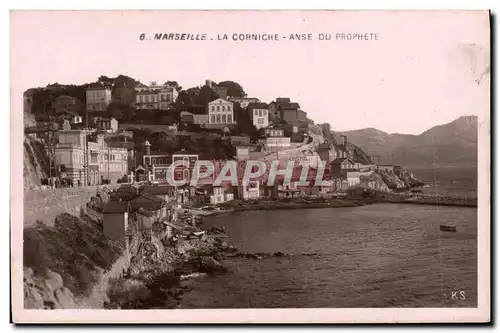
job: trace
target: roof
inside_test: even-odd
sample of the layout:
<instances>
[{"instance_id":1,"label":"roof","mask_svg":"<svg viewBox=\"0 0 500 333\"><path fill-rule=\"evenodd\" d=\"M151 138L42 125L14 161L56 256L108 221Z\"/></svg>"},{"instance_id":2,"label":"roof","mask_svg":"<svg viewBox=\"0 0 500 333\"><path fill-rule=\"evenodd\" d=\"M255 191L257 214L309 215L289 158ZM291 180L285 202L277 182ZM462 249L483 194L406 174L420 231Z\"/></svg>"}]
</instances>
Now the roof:
<instances>
[{"instance_id":1,"label":"roof","mask_svg":"<svg viewBox=\"0 0 500 333\"><path fill-rule=\"evenodd\" d=\"M329 149L327 150L331 149L332 146L328 143L320 143L318 147L318 150L323 149Z\"/></svg>"},{"instance_id":2,"label":"roof","mask_svg":"<svg viewBox=\"0 0 500 333\"><path fill-rule=\"evenodd\" d=\"M65 99L70 99L74 101L76 101L76 98L71 96L65 95L61 95L57 97L53 100L56 101L57 101Z\"/></svg>"},{"instance_id":3,"label":"roof","mask_svg":"<svg viewBox=\"0 0 500 333\"><path fill-rule=\"evenodd\" d=\"M153 195L160 195L171 194L176 189L172 186L153 186L148 188L143 192Z\"/></svg>"},{"instance_id":4,"label":"roof","mask_svg":"<svg viewBox=\"0 0 500 333\"><path fill-rule=\"evenodd\" d=\"M354 164L354 162L349 158L345 157L343 158L337 158L334 160L333 160L331 164L341 164L345 162L346 161L351 162L349 163Z\"/></svg>"},{"instance_id":5,"label":"roof","mask_svg":"<svg viewBox=\"0 0 500 333\"><path fill-rule=\"evenodd\" d=\"M128 203L126 202L112 201L108 201L108 202L104 208L103 213L105 214L120 213L124 213L128 211Z\"/></svg>"},{"instance_id":6,"label":"roof","mask_svg":"<svg viewBox=\"0 0 500 333\"><path fill-rule=\"evenodd\" d=\"M177 151L172 154L173 155L198 155L198 153L196 151L188 149L184 149Z\"/></svg>"},{"instance_id":7,"label":"roof","mask_svg":"<svg viewBox=\"0 0 500 333\"><path fill-rule=\"evenodd\" d=\"M178 230L182 230L185 228L181 225L179 225L168 221L168 220L165 219L161 222L165 225L172 227L174 229Z\"/></svg>"},{"instance_id":8,"label":"roof","mask_svg":"<svg viewBox=\"0 0 500 333\"><path fill-rule=\"evenodd\" d=\"M139 91L135 94L140 95L147 95L156 94L161 90L159 89L149 89L144 91Z\"/></svg>"},{"instance_id":9,"label":"roof","mask_svg":"<svg viewBox=\"0 0 500 333\"><path fill-rule=\"evenodd\" d=\"M139 195L139 191L138 188L131 185L121 185L116 191L116 195L120 195L118 196L125 195L130 195L137 196Z\"/></svg>"},{"instance_id":10,"label":"roof","mask_svg":"<svg viewBox=\"0 0 500 333\"><path fill-rule=\"evenodd\" d=\"M92 83L88 86L87 90L101 90L108 89L105 86L99 83Z\"/></svg>"},{"instance_id":11,"label":"roof","mask_svg":"<svg viewBox=\"0 0 500 333\"><path fill-rule=\"evenodd\" d=\"M141 208L138 209L137 212L139 214L149 217L153 216L154 214L153 212L149 211L146 210L141 207Z\"/></svg>"},{"instance_id":12,"label":"roof","mask_svg":"<svg viewBox=\"0 0 500 333\"><path fill-rule=\"evenodd\" d=\"M300 105L298 103L294 102L290 102L290 99L288 98L285 99L277 98L276 101L275 101L270 104L276 104L278 109L291 109L296 110L300 109Z\"/></svg>"},{"instance_id":13,"label":"roof","mask_svg":"<svg viewBox=\"0 0 500 333\"><path fill-rule=\"evenodd\" d=\"M55 112L57 112L57 114L65 114L73 116L80 116L78 112L73 110L67 109L59 109Z\"/></svg>"},{"instance_id":14,"label":"roof","mask_svg":"<svg viewBox=\"0 0 500 333\"><path fill-rule=\"evenodd\" d=\"M149 211L155 211L160 209L163 205L163 201L162 199L150 194L143 194L129 202L133 210L137 210L141 208L142 208Z\"/></svg>"},{"instance_id":15,"label":"roof","mask_svg":"<svg viewBox=\"0 0 500 333\"><path fill-rule=\"evenodd\" d=\"M264 103L250 103L247 107L248 110L259 109L268 109L268 104Z\"/></svg>"},{"instance_id":16,"label":"roof","mask_svg":"<svg viewBox=\"0 0 500 333\"><path fill-rule=\"evenodd\" d=\"M258 101L259 99L255 97L243 97L231 96L227 98L229 99L227 100L232 100L236 101L243 100L241 101L248 100L254 100Z\"/></svg>"},{"instance_id":17,"label":"roof","mask_svg":"<svg viewBox=\"0 0 500 333\"><path fill-rule=\"evenodd\" d=\"M229 104L233 104L233 102L227 100L227 99L222 98L218 98L216 99L211 101L207 104L218 103L222 103Z\"/></svg>"},{"instance_id":18,"label":"roof","mask_svg":"<svg viewBox=\"0 0 500 333\"><path fill-rule=\"evenodd\" d=\"M100 117L99 119L95 119L95 122L99 122L110 121L113 119L116 120L115 118L111 117Z\"/></svg>"}]
</instances>

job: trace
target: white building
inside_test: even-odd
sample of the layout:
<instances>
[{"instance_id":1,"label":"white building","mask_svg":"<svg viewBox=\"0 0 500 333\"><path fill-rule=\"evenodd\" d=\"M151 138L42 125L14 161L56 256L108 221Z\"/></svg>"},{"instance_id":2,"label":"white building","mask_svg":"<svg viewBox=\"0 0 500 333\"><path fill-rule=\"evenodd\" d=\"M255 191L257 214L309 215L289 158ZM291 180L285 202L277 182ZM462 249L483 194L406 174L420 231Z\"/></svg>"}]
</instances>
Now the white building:
<instances>
[{"instance_id":1,"label":"white building","mask_svg":"<svg viewBox=\"0 0 500 333\"><path fill-rule=\"evenodd\" d=\"M171 104L175 102L177 100L178 94L177 90L173 87L172 86L164 85L159 91L158 96L159 94L159 109L162 110L168 110Z\"/></svg>"},{"instance_id":2,"label":"white building","mask_svg":"<svg viewBox=\"0 0 500 333\"><path fill-rule=\"evenodd\" d=\"M242 192L242 196L244 200L249 200L258 199L260 196L260 188L259 181L255 180L252 180L247 183L243 181L241 186Z\"/></svg>"},{"instance_id":3,"label":"white building","mask_svg":"<svg viewBox=\"0 0 500 333\"><path fill-rule=\"evenodd\" d=\"M291 147L291 138L289 137L267 137L265 142L265 146L266 150L281 149L286 149Z\"/></svg>"},{"instance_id":4,"label":"white building","mask_svg":"<svg viewBox=\"0 0 500 333\"><path fill-rule=\"evenodd\" d=\"M220 98L208 103L209 124L235 124L234 117L234 112L233 103L224 99Z\"/></svg>"},{"instance_id":5,"label":"white building","mask_svg":"<svg viewBox=\"0 0 500 333\"><path fill-rule=\"evenodd\" d=\"M177 90L173 87L167 84L161 85L155 85L146 86L143 84L139 84L136 88L136 108L142 110L168 110L171 104L177 100L178 94Z\"/></svg>"},{"instance_id":6,"label":"white building","mask_svg":"<svg viewBox=\"0 0 500 333\"><path fill-rule=\"evenodd\" d=\"M269 120L268 107L266 104L262 103L252 103L248 105L247 110L249 116L252 123L257 129L269 127Z\"/></svg>"},{"instance_id":7,"label":"white building","mask_svg":"<svg viewBox=\"0 0 500 333\"><path fill-rule=\"evenodd\" d=\"M159 91L153 90L144 90L136 93L136 109L143 110L155 110L159 109Z\"/></svg>"},{"instance_id":8,"label":"white building","mask_svg":"<svg viewBox=\"0 0 500 333\"><path fill-rule=\"evenodd\" d=\"M284 136L284 130L279 128L275 128L269 127L264 129L264 132L266 136L275 137L280 137Z\"/></svg>"},{"instance_id":9,"label":"white building","mask_svg":"<svg viewBox=\"0 0 500 333\"><path fill-rule=\"evenodd\" d=\"M213 187L213 193L214 194L210 195L210 204L214 205L218 204L223 203L225 202L224 189L223 187Z\"/></svg>"},{"instance_id":10,"label":"white building","mask_svg":"<svg viewBox=\"0 0 500 333\"><path fill-rule=\"evenodd\" d=\"M360 173L358 172L346 172L346 176L349 188L350 187L355 186L359 184L360 184Z\"/></svg>"},{"instance_id":11,"label":"white building","mask_svg":"<svg viewBox=\"0 0 500 333\"><path fill-rule=\"evenodd\" d=\"M94 185L101 184L102 180L106 179L113 183L128 173L128 153L126 148L111 147L104 139L104 135L95 133L93 130L63 130L59 132L59 141L55 147L55 165L61 170L61 178L67 178L71 180L74 186L80 185L85 186L86 184Z\"/></svg>"},{"instance_id":12,"label":"white building","mask_svg":"<svg viewBox=\"0 0 500 333\"><path fill-rule=\"evenodd\" d=\"M106 111L107 107L111 102L112 95L111 90L103 86L99 85L95 85L90 87L86 89L86 108L88 112L99 112Z\"/></svg>"}]
</instances>

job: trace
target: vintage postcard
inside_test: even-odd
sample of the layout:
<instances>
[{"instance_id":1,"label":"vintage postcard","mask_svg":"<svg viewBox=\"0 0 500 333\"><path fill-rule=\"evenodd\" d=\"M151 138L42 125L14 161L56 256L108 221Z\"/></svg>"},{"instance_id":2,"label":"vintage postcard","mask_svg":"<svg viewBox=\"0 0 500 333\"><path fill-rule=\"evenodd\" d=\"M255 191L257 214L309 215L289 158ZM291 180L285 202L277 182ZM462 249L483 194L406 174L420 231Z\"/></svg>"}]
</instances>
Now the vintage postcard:
<instances>
[{"instance_id":1,"label":"vintage postcard","mask_svg":"<svg viewBox=\"0 0 500 333\"><path fill-rule=\"evenodd\" d=\"M19 323L403 323L490 322L490 11L273 11L15 11L11 12L11 139L12 171L11 264L13 321Z\"/></svg>"}]
</instances>

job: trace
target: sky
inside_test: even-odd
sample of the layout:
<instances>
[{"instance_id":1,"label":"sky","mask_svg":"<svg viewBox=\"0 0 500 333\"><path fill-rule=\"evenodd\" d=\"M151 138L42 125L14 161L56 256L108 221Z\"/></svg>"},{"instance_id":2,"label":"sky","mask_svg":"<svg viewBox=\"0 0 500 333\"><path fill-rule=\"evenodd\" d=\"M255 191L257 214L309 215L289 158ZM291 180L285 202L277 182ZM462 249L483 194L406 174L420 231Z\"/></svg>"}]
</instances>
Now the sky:
<instances>
[{"instance_id":1,"label":"sky","mask_svg":"<svg viewBox=\"0 0 500 333\"><path fill-rule=\"evenodd\" d=\"M22 94L26 89L56 82L63 84L81 84L95 81L101 75L114 76L123 74L145 82L175 80L185 88L204 84L206 78L216 82L230 80L240 83L249 96L269 102L279 97L288 97L297 102L315 123L329 122L336 131L373 128L392 133L419 134L433 126L449 122L463 115L483 115L489 112L489 75L484 76L479 85L476 81L487 68L489 59L489 13L481 11L461 12L437 11L408 12L272 11L225 12L209 11L188 12L144 11L140 12L88 11L11 12L11 92L13 109L22 108ZM312 33L312 40L248 41L231 41L233 33L276 34L283 35ZM207 34L208 41L147 40L156 33L179 33ZM336 33L377 33L378 40L336 40ZM317 40L320 33L330 33L332 40ZM217 40L226 33L229 40ZM138 38L144 32L146 40Z\"/></svg>"}]
</instances>

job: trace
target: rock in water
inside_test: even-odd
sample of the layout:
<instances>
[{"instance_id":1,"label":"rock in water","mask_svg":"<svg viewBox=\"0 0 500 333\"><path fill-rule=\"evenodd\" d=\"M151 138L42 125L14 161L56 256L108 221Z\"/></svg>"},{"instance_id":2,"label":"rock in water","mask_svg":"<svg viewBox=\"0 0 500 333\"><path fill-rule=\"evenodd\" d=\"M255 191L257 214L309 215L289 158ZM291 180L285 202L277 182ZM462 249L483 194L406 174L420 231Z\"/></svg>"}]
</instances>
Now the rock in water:
<instances>
[{"instance_id":1,"label":"rock in water","mask_svg":"<svg viewBox=\"0 0 500 333\"><path fill-rule=\"evenodd\" d=\"M208 256L204 256L200 257L200 272L205 273L227 272L227 268L224 266L219 262L213 258Z\"/></svg>"}]
</instances>

